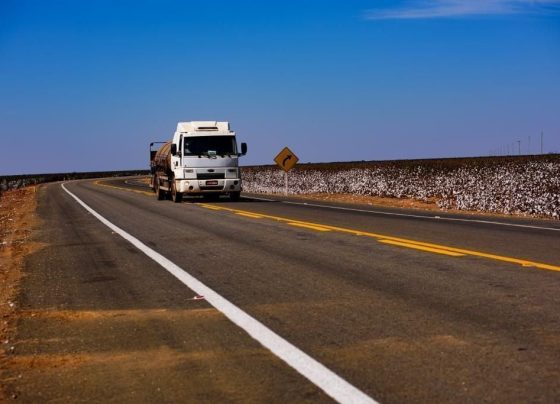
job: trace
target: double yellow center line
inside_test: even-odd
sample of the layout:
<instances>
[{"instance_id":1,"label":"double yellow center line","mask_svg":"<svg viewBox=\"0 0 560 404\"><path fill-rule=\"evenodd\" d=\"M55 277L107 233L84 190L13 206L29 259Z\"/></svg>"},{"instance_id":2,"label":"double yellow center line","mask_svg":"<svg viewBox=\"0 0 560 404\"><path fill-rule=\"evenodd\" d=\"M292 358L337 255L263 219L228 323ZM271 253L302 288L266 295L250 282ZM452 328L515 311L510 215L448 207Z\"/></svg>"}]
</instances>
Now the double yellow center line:
<instances>
[{"instance_id":1,"label":"double yellow center line","mask_svg":"<svg viewBox=\"0 0 560 404\"><path fill-rule=\"evenodd\" d=\"M464 256L465 254L439 248L428 247L407 242L398 241L386 239L379 239L378 241L382 243L387 244L404 247L429 252L450 256L457 257Z\"/></svg>"},{"instance_id":2,"label":"double yellow center line","mask_svg":"<svg viewBox=\"0 0 560 404\"><path fill-rule=\"evenodd\" d=\"M204 203L200 203L199 206L216 211L220 210L230 212L240 216L256 219L270 219L285 223L292 226L323 232L332 231L374 238L380 243L440 254L452 257L471 256L494 260L540 269L556 271L560 271L560 266L503 256L472 250L458 248L395 237L376 233L366 232L358 230L303 221L277 216L219 206Z\"/></svg>"},{"instance_id":3,"label":"double yellow center line","mask_svg":"<svg viewBox=\"0 0 560 404\"><path fill-rule=\"evenodd\" d=\"M95 185L104 187L111 188L128 191L128 192L132 192L146 195L150 196L154 196L156 194L153 192L151 192L134 189L129 188L125 188L114 185L107 184L105 181L101 180L97 180L93 182Z\"/></svg>"}]
</instances>

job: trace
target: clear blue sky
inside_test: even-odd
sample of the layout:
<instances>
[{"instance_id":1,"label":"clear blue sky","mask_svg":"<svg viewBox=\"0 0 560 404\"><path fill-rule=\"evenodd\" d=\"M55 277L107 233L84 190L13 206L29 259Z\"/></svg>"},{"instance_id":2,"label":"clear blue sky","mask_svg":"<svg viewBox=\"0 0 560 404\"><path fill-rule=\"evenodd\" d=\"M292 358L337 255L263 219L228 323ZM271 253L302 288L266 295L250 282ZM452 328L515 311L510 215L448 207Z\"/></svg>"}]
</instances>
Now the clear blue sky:
<instances>
[{"instance_id":1,"label":"clear blue sky","mask_svg":"<svg viewBox=\"0 0 560 404\"><path fill-rule=\"evenodd\" d=\"M151 140L168 140L180 120L228 120L249 149L243 164L268 164L282 147L288 145L305 162L442 157L487 155L491 150L501 150L520 139L524 154L532 137L532 152L540 151L540 131L544 130L545 152L560 151L560 0L549 0L267 1L234 1L0 0L0 174L147 168L147 145Z\"/></svg>"}]
</instances>

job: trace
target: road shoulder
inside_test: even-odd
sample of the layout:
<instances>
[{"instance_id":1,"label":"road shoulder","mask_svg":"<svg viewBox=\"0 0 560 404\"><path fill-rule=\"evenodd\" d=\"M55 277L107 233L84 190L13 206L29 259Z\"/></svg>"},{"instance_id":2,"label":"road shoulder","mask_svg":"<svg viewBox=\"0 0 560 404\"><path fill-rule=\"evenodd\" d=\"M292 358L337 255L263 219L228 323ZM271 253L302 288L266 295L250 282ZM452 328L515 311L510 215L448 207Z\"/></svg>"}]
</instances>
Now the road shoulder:
<instances>
[{"instance_id":1,"label":"road shoulder","mask_svg":"<svg viewBox=\"0 0 560 404\"><path fill-rule=\"evenodd\" d=\"M5 371L11 354L15 348L13 341L18 315L17 300L24 262L27 256L41 248L42 244L34 241L34 236L41 223L36 214L38 186L31 186L25 188L7 191L1 194L0 199L0 282L1 286L0 291L0 339L1 343L0 356L0 401L10 398L17 398L12 394L8 394L5 390Z\"/></svg>"}]
</instances>

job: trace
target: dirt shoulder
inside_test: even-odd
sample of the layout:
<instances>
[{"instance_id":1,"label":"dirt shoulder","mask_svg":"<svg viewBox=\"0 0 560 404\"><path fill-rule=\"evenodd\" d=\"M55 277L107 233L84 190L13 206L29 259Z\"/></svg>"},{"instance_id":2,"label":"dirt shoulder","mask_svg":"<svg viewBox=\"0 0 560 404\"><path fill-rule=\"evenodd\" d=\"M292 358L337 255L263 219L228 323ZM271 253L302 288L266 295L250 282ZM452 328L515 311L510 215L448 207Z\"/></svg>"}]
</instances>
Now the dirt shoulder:
<instances>
[{"instance_id":1,"label":"dirt shoulder","mask_svg":"<svg viewBox=\"0 0 560 404\"><path fill-rule=\"evenodd\" d=\"M397 198L379 197L348 194L322 194L318 193L316 194L295 195L299 198L323 201L338 202L385 207L390 207L411 209L426 210L441 211L434 201L423 202L408 198Z\"/></svg>"},{"instance_id":2,"label":"dirt shoulder","mask_svg":"<svg viewBox=\"0 0 560 404\"><path fill-rule=\"evenodd\" d=\"M8 191L1 194L0 199L0 337L0 402L7 398L3 390L4 378L2 369L6 369L7 360L12 349L11 338L16 322L16 300L19 284L22 274L23 261L26 255L37 249L39 245L31 240L32 235L39 224L35 211L37 204L37 186L32 186L21 189Z\"/></svg>"}]
</instances>

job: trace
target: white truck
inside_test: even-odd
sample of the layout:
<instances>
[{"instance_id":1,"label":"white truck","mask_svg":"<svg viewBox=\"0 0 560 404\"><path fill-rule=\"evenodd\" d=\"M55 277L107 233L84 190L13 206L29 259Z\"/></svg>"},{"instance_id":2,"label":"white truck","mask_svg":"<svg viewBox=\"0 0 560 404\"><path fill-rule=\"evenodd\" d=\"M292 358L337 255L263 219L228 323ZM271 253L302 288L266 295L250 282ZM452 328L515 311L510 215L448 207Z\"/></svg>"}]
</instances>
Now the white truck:
<instances>
[{"instance_id":1,"label":"white truck","mask_svg":"<svg viewBox=\"0 0 560 404\"><path fill-rule=\"evenodd\" d=\"M247 150L246 142L241 144L241 152L238 152L235 132L231 131L228 122L206 121L178 122L172 141L165 142L151 142L150 148L151 187L159 200L170 198L175 202L181 202L183 195L202 195L208 197L217 197L221 195L228 195L234 201L239 200L242 187L242 182L238 162L239 157L246 154ZM154 144L164 143L157 151L153 149Z\"/></svg>"}]
</instances>

